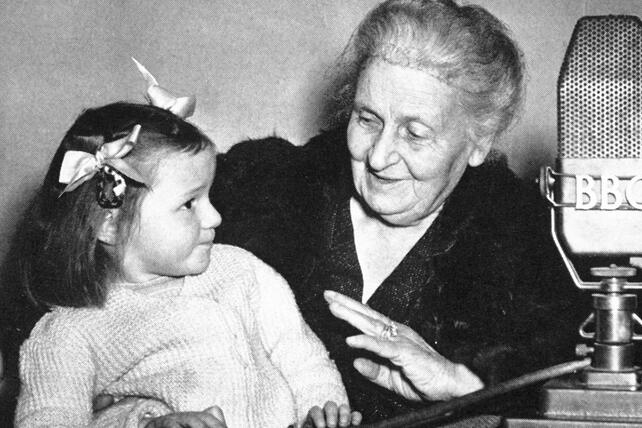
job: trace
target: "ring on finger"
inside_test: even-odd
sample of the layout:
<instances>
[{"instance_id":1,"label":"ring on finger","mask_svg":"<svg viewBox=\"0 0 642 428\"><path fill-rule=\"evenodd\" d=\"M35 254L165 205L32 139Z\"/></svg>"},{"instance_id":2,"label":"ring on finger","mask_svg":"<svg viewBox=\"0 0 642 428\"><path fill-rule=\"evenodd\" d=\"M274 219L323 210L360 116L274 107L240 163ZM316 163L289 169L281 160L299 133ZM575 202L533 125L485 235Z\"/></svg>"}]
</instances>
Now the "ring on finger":
<instances>
[{"instance_id":1,"label":"ring on finger","mask_svg":"<svg viewBox=\"0 0 642 428\"><path fill-rule=\"evenodd\" d=\"M398 335L398 329L396 324L392 321L389 321L384 327L380 335L380 338L384 340L390 340Z\"/></svg>"}]
</instances>

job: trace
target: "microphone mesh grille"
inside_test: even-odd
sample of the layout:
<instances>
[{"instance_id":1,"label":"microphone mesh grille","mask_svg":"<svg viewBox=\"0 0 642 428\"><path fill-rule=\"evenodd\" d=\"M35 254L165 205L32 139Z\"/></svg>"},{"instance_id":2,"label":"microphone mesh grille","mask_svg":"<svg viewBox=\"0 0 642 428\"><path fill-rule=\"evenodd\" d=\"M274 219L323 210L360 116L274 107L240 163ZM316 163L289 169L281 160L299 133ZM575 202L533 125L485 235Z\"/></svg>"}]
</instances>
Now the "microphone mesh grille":
<instances>
[{"instance_id":1,"label":"microphone mesh grille","mask_svg":"<svg viewBox=\"0 0 642 428\"><path fill-rule=\"evenodd\" d=\"M558 108L559 158L642 158L642 26L639 18L632 16L584 17L578 21L565 58L558 84Z\"/></svg>"}]
</instances>

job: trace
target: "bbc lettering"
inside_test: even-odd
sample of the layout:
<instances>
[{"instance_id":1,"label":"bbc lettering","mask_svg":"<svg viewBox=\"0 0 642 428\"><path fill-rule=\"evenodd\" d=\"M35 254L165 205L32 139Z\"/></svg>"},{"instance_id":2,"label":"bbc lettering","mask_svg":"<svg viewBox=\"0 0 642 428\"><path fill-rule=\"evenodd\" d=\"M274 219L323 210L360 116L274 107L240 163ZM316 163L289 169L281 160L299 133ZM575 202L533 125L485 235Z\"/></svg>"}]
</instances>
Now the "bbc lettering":
<instances>
[{"instance_id":1,"label":"bbc lettering","mask_svg":"<svg viewBox=\"0 0 642 428\"><path fill-rule=\"evenodd\" d=\"M642 210L642 198L635 200L634 188L638 183L642 181L642 175L638 175L626 180L620 180L617 176L608 174L600 176L599 184L597 184L595 179L589 175L581 174L575 175L576 181L576 209L583 210L587 210L594 209L599 202L599 209L606 210L617 210L622 204L626 200L629 206L637 210ZM622 181L626 181L625 187L622 195ZM639 190L638 195L642 195ZM598 192L600 197L598 200Z\"/></svg>"}]
</instances>

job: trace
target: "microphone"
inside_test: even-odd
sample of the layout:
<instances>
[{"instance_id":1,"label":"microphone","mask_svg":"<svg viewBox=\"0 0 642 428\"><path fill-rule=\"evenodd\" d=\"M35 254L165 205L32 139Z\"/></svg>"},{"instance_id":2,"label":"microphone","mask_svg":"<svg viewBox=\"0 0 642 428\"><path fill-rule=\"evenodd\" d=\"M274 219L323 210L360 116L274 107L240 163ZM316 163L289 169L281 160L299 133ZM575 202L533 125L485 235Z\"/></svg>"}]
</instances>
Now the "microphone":
<instances>
[{"instance_id":1,"label":"microphone","mask_svg":"<svg viewBox=\"0 0 642 428\"><path fill-rule=\"evenodd\" d=\"M557 166L559 173L546 169L541 183L554 184L554 191L544 192L552 205L557 208L557 229L566 250L575 255L612 256L642 255L642 22L636 16L597 16L581 18L576 25L562 67L558 83L558 151Z\"/></svg>"},{"instance_id":2,"label":"microphone","mask_svg":"<svg viewBox=\"0 0 642 428\"><path fill-rule=\"evenodd\" d=\"M603 421L631 421L642 422L641 389L642 370L634 365L634 341L642 339L642 335L635 332L635 326L642 326L642 319L636 314L637 296L626 291L642 288L642 283L628 282L637 272L632 265L642 254L642 22L636 16L591 16L581 18L576 24L562 67L558 83L558 154L555 171L549 167L543 168L540 177L540 189L551 205L551 231L556 245L576 285L581 289L592 290L593 311L579 328L580 337L594 341L592 346L578 346L578 355L591 355L591 366L572 378L552 381L545 385L542 397L542 414L549 419L546 426L567 426L554 420ZM602 257L610 260L628 258L629 265L594 266L589 271L598 280L586 281L581 278L567 253L579 258Z\"/></svg>"}]
</instances>

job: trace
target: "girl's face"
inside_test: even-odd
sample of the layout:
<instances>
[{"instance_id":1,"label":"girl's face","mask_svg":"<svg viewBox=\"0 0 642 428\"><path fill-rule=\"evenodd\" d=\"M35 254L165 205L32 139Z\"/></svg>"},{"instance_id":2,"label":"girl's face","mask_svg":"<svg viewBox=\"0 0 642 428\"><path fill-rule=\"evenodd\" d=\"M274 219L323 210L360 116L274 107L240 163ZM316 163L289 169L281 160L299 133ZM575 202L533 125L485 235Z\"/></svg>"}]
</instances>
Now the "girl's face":
<instances>
[{"instance_id":1,"label":"girl's face","mask_svg":"<svg viewBox=\"0 0 642 428\"><path fill-rule=\"evenodd\" d=\"M171 153L159 163L154 182L149 191L143 198L140 205L138 223L132 228L132 232L123 249L122 266L123 279L130 282L143 282L162 276L183 276L203 273L208 266L216 228L221 222L221 216L211 204L208 195L214 177L216 161L215 148L208 148L196 154L182 153Z\"/></svg>"}]
</instances>

